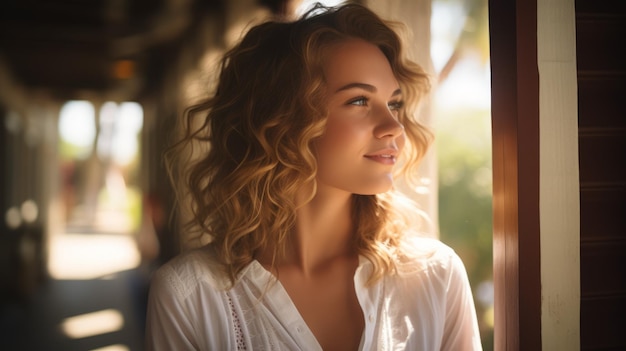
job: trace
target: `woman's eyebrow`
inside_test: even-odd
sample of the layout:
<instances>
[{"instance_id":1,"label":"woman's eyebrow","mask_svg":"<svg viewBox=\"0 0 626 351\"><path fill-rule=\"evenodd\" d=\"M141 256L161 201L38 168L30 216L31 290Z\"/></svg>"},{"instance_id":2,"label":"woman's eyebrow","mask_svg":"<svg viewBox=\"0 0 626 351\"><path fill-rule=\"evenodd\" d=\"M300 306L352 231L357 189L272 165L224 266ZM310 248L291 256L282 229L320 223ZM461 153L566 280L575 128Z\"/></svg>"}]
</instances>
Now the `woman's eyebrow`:
<instances>
[{"instance_id":1,"label":"woman's eyebrow","mask_svg":"<svg viewBox=\"0 0 626 351\"><path fill-rule=\"evenodd\" d=\"M337 93L341 91L357 88L362 89L372 93L375 93L378 89L374 86L369 84L356 82L354 83L350 83L343 86L339 88L334 92ZM401 89L396 89L391 96L396 96L401 94Z\"/></svg>"},{"instance_id":2,"label":"woman's eyebrow","mask_svg":"<svg viewBox=\"0 0 626 351\"><path fill-rule=\"evenodd\" d=\"M343 86L336 90L335 93L342 91L351 89L356 88L362 89L372 93L374 93L378 90L373 85L362 83L354 82L356 83L350 83Z\"/></svg>"}]
</instances>

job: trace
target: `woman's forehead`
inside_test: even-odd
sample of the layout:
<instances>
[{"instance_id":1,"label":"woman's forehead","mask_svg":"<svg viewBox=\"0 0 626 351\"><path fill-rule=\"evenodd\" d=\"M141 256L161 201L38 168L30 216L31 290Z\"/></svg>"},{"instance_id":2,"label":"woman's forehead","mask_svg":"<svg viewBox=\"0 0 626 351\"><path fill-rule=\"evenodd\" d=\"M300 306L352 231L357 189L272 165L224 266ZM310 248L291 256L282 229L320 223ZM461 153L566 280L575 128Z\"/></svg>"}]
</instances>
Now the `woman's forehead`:
<instances>
[{"instance_id":1,"label":"woman's forehead","mask_svg":"<svg viewBox=\"0 0 626 351\"><path fill-rule=\"evenodd\" d=\"M378 89L390 90L395 91L399 86L393 71L386 56L376 45L360 39L350 39L336 44L331 47L327 53L324 68L324 73L330 92L339 89L343 86L358 83L368 84Z\"/></svg>"}]
</instances>

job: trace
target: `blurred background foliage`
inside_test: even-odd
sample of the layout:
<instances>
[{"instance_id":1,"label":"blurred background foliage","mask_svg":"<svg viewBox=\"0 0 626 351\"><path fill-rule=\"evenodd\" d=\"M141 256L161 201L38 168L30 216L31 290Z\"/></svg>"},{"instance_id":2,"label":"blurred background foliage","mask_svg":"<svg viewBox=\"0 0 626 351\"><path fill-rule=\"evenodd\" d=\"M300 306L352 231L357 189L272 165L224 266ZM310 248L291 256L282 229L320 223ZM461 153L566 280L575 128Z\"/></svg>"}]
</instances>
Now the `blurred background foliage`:
<instances>
[{"instance_id":1,"label":"blurred background foliage","mask_svg":"<svg viewBox=\"0 0 626 351\"><path fill-rule=\"evenodd\" d=\"M431 53L438 76L434 102L435 145L438 165L438 200L439 228L441 240L455 249L465 264L473 291L484 350L493 350L493 297L492 210L492 161L489 60L489 36L487 0L433 0L433 14L431 26L433 30L433 45Z\"/></svg>"},{"instance_id":2,"label":"blurred background foliage","mask_svg":"<svg viewBox=\"0 0 626 351\"><path fill-rule=\"evenodd\" d=\"M488 110L464 110L462 111L449 111L455 116L442 116L437 133L436 145L438 150L439 172L439 200L440 238L454 249L464 261L473 290L484 350L493 350L493 342L492 226L491 155L490 115Z\"/></svg>"}]
</instances>

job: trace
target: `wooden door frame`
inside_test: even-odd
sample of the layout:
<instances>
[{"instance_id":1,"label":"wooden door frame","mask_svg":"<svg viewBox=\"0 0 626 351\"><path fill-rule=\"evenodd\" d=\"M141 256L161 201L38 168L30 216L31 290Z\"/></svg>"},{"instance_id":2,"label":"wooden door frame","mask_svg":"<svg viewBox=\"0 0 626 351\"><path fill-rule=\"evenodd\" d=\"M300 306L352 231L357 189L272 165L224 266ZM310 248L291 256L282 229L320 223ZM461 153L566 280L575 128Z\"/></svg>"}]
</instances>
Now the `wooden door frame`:
<instances>
[{"instance_id":1,"label":"wooden door frame","mask_svg":"<svg viewBox=\"0 0 626 351\"><path fill-rule=\"evenodd\" d=\"M493 194L493 230L495 310L494 327L494 350L541 350L541 296L539 198L539 77L537 65L537 0L489 0L490 43L492 92Z\"/></svg>"}]
</instances>

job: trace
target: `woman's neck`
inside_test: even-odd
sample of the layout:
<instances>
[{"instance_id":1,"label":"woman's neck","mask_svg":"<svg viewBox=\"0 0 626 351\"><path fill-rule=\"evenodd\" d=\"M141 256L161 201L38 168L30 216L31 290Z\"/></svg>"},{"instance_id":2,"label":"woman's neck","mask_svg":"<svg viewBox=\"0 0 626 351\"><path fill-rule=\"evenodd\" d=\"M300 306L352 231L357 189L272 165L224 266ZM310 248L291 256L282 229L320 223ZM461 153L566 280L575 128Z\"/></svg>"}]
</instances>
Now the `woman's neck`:
<instances>
[{"instance_id":1,"label":"woman's neck","mask_svg":"<svg viewBox=\"0 0 626 351\"><path fill-rule=\"evenodd\" d=\"M286 244L285 257L276 263L275 268L280 270L280 267L298 270L305 276L312 275L317 271L325 268L328 264L332 264L335 260L356 257L353 237L355 228L352 217L352 195L335 189L319 189L313 199L298 209L296 215L296 224L290 237ZM257 259L267 267L271 265L270 252L261 252Z\"/></svg>"}]
</instances>

